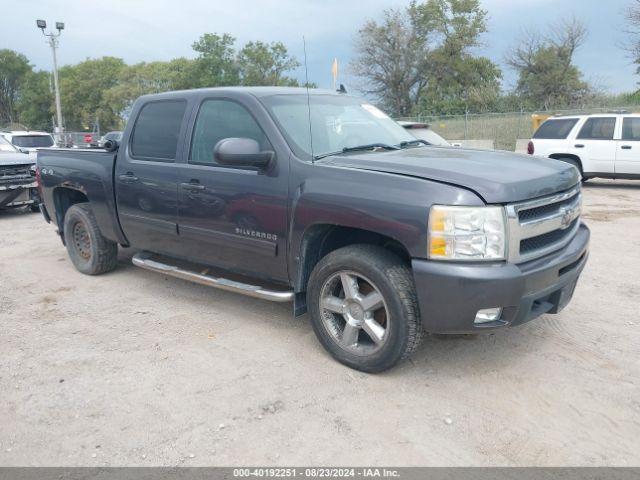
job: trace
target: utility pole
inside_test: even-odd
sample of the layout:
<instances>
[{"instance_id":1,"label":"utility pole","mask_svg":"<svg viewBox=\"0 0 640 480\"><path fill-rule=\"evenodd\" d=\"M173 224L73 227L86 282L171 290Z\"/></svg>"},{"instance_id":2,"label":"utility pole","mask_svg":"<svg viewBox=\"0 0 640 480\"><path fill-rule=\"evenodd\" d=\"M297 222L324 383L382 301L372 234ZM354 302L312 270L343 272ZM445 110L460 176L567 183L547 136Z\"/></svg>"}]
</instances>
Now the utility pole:
<instances>
[{"instance_id":1,"label":"utility pole","mask_svg":"<svg viewBox=\"0 0 640 480\"><path fill-rule=\"evenodd\" d=\"M63 127L61 106L59 86L57 60L56 50L58 46L58 38L64 28L64 22L56 22L57 34L52 32L45 33L46 24L46 20L37 20L37 27L41 29L43 35L48 37L48 43L52 49L55 99L57 123L54 133L58 143L62 142Z\"/></svg>"}]
</instances>

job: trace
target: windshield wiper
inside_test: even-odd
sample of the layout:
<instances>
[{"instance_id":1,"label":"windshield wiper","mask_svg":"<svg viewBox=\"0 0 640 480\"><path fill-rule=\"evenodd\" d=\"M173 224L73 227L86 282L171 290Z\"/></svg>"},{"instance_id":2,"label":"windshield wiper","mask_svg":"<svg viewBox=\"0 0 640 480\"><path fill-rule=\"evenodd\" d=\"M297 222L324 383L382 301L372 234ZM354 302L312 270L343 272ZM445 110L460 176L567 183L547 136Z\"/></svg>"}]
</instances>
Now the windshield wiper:
<instances>
[{"instance_id":1,"label":"windshield wiper","mask_svg":"<svg viewBox=\"0 0 640 480\"><path fill-rule=\"evenodd\" d=\"M418 146L419 144L426 145L431 145L430 143L424 140L420 139L415 139L417 140L404 141L400 142L399 147L401 148L405 148L411 146Z\"/></svg>"},{"instance_id":2,"label":"windshield wiper","mask_svg":"<svg viewBox=\"0 0 640 480\"><path fill-rule=\"evenodd\" d=\"M391 150L399 150L401 147L383 143L371 143L363 145L351 147L344 147L341 151L332 152L315 156L314 159L319 159L339 154L352 152L378 149Z\"/></svg>"}]
</instances>

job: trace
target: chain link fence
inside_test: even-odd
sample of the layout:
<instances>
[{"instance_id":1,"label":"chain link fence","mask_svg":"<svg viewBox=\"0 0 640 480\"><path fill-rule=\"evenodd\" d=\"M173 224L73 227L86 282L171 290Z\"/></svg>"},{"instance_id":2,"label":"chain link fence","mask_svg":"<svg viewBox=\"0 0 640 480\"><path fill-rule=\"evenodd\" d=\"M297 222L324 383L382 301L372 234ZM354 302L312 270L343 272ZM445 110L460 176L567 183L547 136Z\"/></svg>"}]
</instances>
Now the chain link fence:
<instances>
[{"instance_id":1,"label":"chain link fence","mask_svg":"<svg viewBox=\"0 0 640 480\"><path fill-rule=\"evenodd\" d=\"M578 109L574 110L560 110L549 112L524 112L496 113L473 114L446 116L438 116L418 115L414 117L404 117L397 120L415 121L429 124L432 130L451 142L465 143L470 146L477 146L481 148L493 148L501 150L515 151L517 146L521 149L525 139L529 140L534 132L534 118L538 115L545 116L594 113L640 112L640 106L636 105L627 107Z\"/></svg>"}]
</instances>

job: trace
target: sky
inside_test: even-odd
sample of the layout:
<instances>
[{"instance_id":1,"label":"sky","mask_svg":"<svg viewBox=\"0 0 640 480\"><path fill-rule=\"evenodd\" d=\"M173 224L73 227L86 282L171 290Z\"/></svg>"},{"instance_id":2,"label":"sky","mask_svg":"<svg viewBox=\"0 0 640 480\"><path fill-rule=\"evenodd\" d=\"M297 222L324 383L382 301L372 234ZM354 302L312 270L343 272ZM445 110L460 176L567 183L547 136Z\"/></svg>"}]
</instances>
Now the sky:
<instances>
[{"instance_id":1,"label":"sky","mask_svg":"<svg viewBox=\"0 0 640 480\"><path fill-rule=\"evenodd\" d=\"M118 0L91 2L72 0L0 0L0 49L9 48L24 54L37 69L50 70L52 63L50 50L35 23L36 18L45 19L51 27L55 21L63 21L67 25L61 37L58 55L59 64L73 64L85 59L108 55L122 58L128 63L171 59L178 56L195 57L190 45L202 34L208 32L229 33L236 37L239 46L251 40L282 41L298 60L303 60L303 35L306 39L309 80L323 87L332 87L331 66L334 56L340 62L340 81L350 90L357 90L358 80L348 74L348 64L354 54L353 45L356 32L366 20L379 18L385 8L403 8L410 0ZM488 32L482 36L483 45L476 51L504 67L504 89L512 88L516 80L515 74L504 65L504 55L522 36L525 30L545 32L558 20L574 16L586 24L589 32L588 40L574 59L587 80L613 93L635 90L640 77L634 74L635 68L621 46L626 40L624 10L633 0L482 0L483 8L488 11ZM304 81L304 68L300 67L291 75Z\"/></svg>"}]
</instances>

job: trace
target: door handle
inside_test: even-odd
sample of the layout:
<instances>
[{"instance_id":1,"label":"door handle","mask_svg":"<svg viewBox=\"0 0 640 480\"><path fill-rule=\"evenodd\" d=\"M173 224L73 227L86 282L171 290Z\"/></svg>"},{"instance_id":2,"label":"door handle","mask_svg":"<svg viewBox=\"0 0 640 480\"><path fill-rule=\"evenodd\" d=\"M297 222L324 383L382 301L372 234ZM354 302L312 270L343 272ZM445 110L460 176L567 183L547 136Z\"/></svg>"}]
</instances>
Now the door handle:
<instances>
[{"instance_id":1,"label":"door handle","mask_svg":"<svg viewBox=\"0 0 640 480\"><path fill-rule=\"evenodd\" d=\"M576 143L575 148L584 148L584 144L577 144Z\"/></svg>"},{"instance_id":2,"label":"door handle","mask_svg":"<svg viewBox=\"0 0 640 480\"><path fill-rule=\"evenodd\" d=\"M620 147L622 148L620 149L627 150L631 150L632 148L632 146L628 145L624 145Z\"/></svg>"},{"instance_id":3,"label":"door handle","mask_svg":"<svg viewBox=\"0 0 640 480\"><path fill-rule=\"evenodd\" d=\"M206 187L205 186L195 182L191 182L187 183L182 183L180 184L183 189L190 191L201 191L206 189Z\"/></svg>"},{"instance_id":4,"label":"door handle","mask_svg":"<svg viewBox=\"0 0 640 480\"><path fill-rule=\"evenodd\" d=\"M126 174L122 174L118 177L121 182L126 183L134 183L136 182L140 179L131 172L127 172Z\"/></svg>"}]
</instances>

